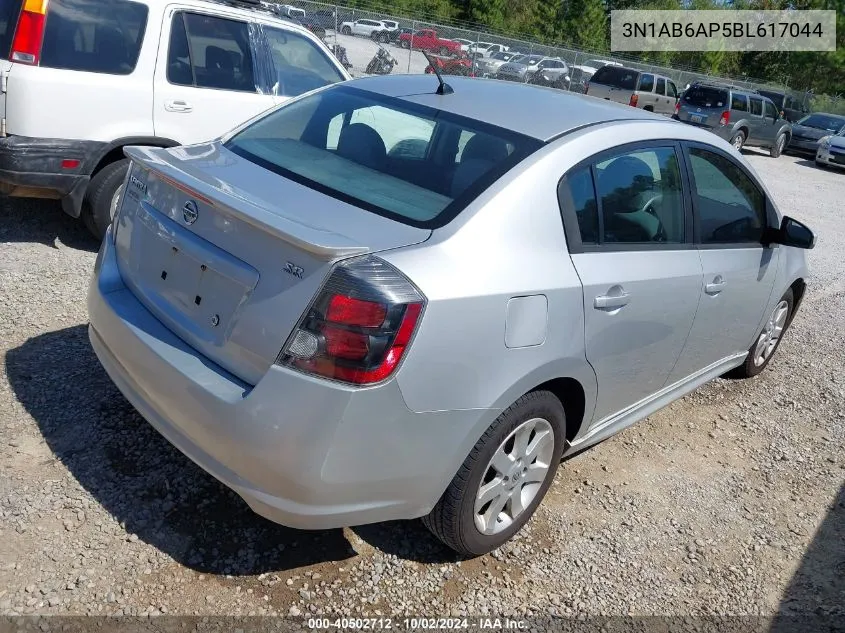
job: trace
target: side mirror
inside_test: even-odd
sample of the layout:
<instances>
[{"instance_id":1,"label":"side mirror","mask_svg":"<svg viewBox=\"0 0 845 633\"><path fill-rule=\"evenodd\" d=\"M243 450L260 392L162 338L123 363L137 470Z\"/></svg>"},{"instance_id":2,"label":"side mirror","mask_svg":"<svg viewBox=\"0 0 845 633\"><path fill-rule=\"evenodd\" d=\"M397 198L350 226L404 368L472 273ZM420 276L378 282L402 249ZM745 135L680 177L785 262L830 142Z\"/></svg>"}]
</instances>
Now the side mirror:
<instances>
[{"instance_id":1,"label":"side mirror","mask_svg":"<svg viewBox=\"0 0 845 633\"><path fill-rule=\"evenodd\" d=\"M804 224L788 216L783 216L779 229L770 229L765 240L768 244L779 244L804 249L812 249L815 244L815 236L810 228Z\"/></svg>"}]
</instances>

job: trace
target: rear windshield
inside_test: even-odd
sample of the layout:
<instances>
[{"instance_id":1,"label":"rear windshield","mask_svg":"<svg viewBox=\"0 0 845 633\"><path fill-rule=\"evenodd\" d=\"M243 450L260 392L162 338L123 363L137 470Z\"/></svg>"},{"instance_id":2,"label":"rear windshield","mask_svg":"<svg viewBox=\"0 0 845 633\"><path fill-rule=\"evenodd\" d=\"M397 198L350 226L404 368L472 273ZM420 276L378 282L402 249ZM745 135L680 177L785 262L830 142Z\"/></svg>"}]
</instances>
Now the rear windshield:
<instances>
[{"instance_id":1,"label":"rear windshield","mask_svg":"<svg viewBox=\"0 0 845 633\"><path fill-rule=\"evenodd\" d=\"M123 75L131 73L136 65L147 21L148 10L145 5L125 0L51 0L49 4L40 65L46 67L102 73Z\"/></svg>"},{"instance_id":2,"label":"rear windshield","mask_svg":"<svg viewBox=\"0 0 845 633\"><path fill-rule=\"evenodd\" d=\"M541 142L506 130L430 108L338 84L278 108L235 135L226 144L227 148L248 160L288 178L344 201L413 226L432 228L444 225L504 173L541 146Z\"/></svg>"},{"instance_id":3,"label":"rear windshield","mask_svg":"<svg viewBox=\"0 0 845 633\"><path fill-rule=\"evenodd\" d=\"M637 71L615 66L603 66L596 71L592 78L591 83L595 83L603 85L607 85L627 90L634 90L639 72Z\"/></svg>"},{"instance_id":4,"label":"rear windshield","mask_svg":"<svg viewBox=\"0 0 845 633\"><path fill-rule=\"evenodd\" d=\"M704 86L691 86L686 92L683 98L685 102L698 107L724 107L728 99L728 92L722 89Z\"/></svg>"},{"instance_id":5,"label":"rear windshield","mask_svg":"<svg viewBox=\"0 0 845 633\"><path fill-rule=\"evenodd\" d=\"M8 59L12 41L16 26L22 4L22 0L0 0L0 59Z\"/></svg>"}]
</instances>

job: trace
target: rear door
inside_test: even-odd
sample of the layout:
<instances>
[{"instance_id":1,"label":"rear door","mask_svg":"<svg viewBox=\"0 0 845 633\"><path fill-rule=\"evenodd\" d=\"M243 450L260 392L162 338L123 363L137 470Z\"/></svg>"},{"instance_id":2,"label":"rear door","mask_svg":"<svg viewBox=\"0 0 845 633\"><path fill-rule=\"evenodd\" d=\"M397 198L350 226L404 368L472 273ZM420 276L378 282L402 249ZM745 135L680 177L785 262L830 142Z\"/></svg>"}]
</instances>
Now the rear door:
<instances>
[{"instance_id":1,"label":"rear door","mask_svg":"<svg viewBox=\"0 0 845 633\"><path fill-rule=\"evenodd\" d=\"M780 119L780 114L774 103L767 99L763 103L764 110L763 115L763 120L761 124L761 137L764 142L769 145L774 145L777 137L782 127L782 123Z\"/></svg>"},{"instance_id":2,"label":"rear door","mask_svg":"<svg viewBox=\"0 0 845 633\"><path fill-rule=\"evenodd\" d=\"M7 83L12 64L9 60L10 50L22 4L22 0L0 0L0 134L5 134L6 100Z\"/></svg>"},{"instance_id":3,"label":"rear door","mask_svg":"<svg viewBox=\"0 0 845 633\"><path fill-rule=\"evenodd\" d=\"M700 259L692 245L691 209L683 187L679 145L666 141L617 147L568 172L559 189L569 250L583 286L586 354L597 376L599 386L594 424L630 407L662 389L681 352L693 322L702 283Z\"/></svg>"},{"instance_id":4,"label":"rear door","mask_svg":"<svg viewBox=\"0 0 845 633\"><path fill-rule=\"evenodd\" d=\"M760 241L766 224L776 222L769 211L764 193L740 164L727 154L710 147L691 143L687 149L695 222L695 233L704 276L700 302L693 327L683 352L669 380L673 382L720 361L748 350L761 326L765 309L773 289L779 251L778 246L764 247Z\"/></svg>"},{"instance_id":5,"label":"rear door","mask_svg":"<svg viewBox=\"0 0 845 633\"><path fill-rule=\"evenodd\" d=\"M217 138L246 120L272 107L275 102L268 86L259 87L256 61L259 51L252 35L256 29L241 18L224 14L211 14L196 10L171 6L165 13L154 83L154 123L156 136L172 139L182 144L191 144Z\"/></svg>"}]
</instances>

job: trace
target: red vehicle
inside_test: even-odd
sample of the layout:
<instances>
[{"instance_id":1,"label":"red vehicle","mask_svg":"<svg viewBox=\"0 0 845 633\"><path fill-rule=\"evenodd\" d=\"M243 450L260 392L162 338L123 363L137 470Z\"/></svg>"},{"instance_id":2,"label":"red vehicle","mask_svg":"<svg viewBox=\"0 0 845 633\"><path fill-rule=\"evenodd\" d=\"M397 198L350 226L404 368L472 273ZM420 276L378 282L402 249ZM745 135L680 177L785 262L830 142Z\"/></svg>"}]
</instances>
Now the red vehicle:
<instances>
[{"instance_id":1,"label":"red vehicle","mask_svg":"<svg viewBox=\"0 0 845 633\"><path fill-rule=\"evenodd\" d=\"M422 29L412 34L406 33L401 34L399 40L399 45L403 48L407 49L412 48L434 52L444 56L451 55L459 55L461 52L461 44L447 39L443 39L439 38L436 31L432 29Z\"/></svg>"},{"instance_id":2,"label":"red vehicle","mask_svg":"<svg viewBox=\"0 0 845 633\"><path fill-rule=\"evenodd\" d=\"M474 63L464 52L459 58L445 58L440 56L432 57L432 61L437 67L441 74L452 75L459 75L472 77L476 77ZM425 68L425 73L430 74L435 73L431 64Z\"/></svg>"}]
</instances>

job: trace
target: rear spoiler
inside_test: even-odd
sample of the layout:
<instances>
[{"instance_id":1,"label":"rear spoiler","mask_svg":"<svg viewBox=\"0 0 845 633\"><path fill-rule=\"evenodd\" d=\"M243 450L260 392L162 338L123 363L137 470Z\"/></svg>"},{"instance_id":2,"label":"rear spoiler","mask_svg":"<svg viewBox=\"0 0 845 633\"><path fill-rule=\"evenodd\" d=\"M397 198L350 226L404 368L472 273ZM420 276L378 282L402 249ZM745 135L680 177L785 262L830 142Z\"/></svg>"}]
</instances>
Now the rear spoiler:
<instances>
[{"instance_id":1,"label":"rear spoiler","mask_svg":"<svg viewBox=\"0 0 845 633\"><path fill-rule=\"evenodd\" d=\"M272 213L253 201L221 188L218 180L210 176L192 164L180 161L169 152L156 147L129 146L124 148L124 153L131 161L156 174L160 178L192 198L211 206L225 214L247 223L323 260L327 261L367 253L371 249L337 233L305 224L295 219Z\"/></svg>"}]
</instances>

